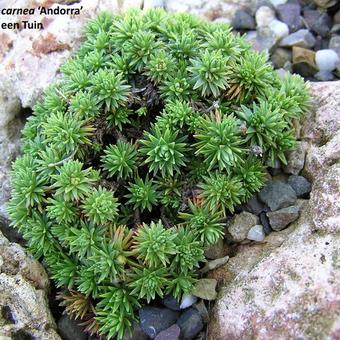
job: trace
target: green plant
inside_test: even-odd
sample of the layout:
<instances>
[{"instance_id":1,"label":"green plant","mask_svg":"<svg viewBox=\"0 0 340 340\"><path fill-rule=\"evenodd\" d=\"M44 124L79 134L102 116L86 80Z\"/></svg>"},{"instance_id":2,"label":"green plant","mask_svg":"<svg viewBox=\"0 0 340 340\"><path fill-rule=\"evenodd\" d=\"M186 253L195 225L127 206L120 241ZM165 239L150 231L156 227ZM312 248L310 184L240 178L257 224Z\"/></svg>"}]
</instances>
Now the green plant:
<instances>
[{"instance_id":1,"label":"green plant","mask_svg":"<svg viewBox=\"0 0 340 340\"><path fill-rule=\"evenodd\" d=\"M136 318L135 313L140 305L170 293L178 299L192 290L198 278L197 270L204 260L204 248L217 242L224 234L225 218L264 185L266 166L280 160L285 163L285 152L294 146L294 127L309 107L310 97L302 77L287 75L282 81L267 62L266 56L253 51L243 37L232 34L229 26L222 23L209 23L187 13L168 14L159 8L144 12L136 10L121 14L102 13L86 26L84 42L70 60L61 67L61 78L46 90L43 100L35 105L22 133L22 155L14 161L11 175L12 195L8 210L12 223L24 237L32 254L43 261L51 277L62 291L62 304L69 313L75 314L90 333L122 339Z\"/></svg>"}]
</instances>

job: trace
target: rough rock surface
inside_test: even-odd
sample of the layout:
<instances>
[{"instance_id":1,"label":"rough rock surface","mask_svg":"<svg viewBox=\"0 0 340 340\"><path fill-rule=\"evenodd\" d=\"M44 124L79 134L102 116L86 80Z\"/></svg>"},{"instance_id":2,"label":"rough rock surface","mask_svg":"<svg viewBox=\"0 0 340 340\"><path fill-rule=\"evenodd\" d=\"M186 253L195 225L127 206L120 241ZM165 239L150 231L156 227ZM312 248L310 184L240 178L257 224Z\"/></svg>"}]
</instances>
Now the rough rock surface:
<instances>
[{"instance_id":1,"label":"rough rock surface","mask_svg":"<svg viewBox=\"0 0 340 340\"><path fill-rule=\"evenodd\" d=\"M335 149L334 139L339 137L340 98L339 91L340 82L311 84L317 109L304 122L302 135L312 146L307 152L307 160L303 172L307 172L314 181L311 198L301 209L300 217L287 228L281 231L272 233L266 237L266 242L262 244L240 246L237 255L229 259L227 264L209 273L209 277L218 279L225 286L219 292L208 329L208 339L214 340L239 339L303 339L337 339L340 333L340 302L338 298L340 289L340 266L339 257L340 225L340 206L339 202L340 178L339 150ZM315 162L322 159L326 162Z\"/></svg>"},{"instance_id":2,"label":"rough rock surface","mask_svg":"<svg viewBox=\"0 0 340 340\"><path fill-rule=\"evenodd\" d=\"M21 246L15 243L10 243L0 231L0 307L1 311L0 316L0 338L10 337L11 338L29 338L54 340L61 339L56 332L56 326L48 307L48 303L46 297L46 293L49 283L47 276L42 266L35 260L25 253Z\"/></svg>"}]
</instances>

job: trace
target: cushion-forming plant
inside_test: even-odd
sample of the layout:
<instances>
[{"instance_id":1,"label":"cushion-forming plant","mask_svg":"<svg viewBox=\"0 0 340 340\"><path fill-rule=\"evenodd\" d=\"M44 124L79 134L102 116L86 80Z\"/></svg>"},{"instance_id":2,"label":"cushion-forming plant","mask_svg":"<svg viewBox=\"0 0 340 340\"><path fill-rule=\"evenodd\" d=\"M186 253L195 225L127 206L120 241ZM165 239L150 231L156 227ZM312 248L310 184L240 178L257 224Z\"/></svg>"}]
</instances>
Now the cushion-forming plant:
<instances>
[{"instance_id":1,"label":"cushion-forming plant","mask_svg":"<svg viewBox=\"0 0 340 340\"><path fill-rule=\"evenodd\" d=\"M265 169L277 161L286 162L285 152L294 146L294 121L300 118L309 107L309 94L303 79L296 75L288 75L282 80L267 61L267 55L253 51L243 37L233 34L228 26L222 23L209 23L189 14L168 14L159 8L143 12L135 10L119 15L103 13L87 24L84 44L61 69L62 78L47 89L42 101L37 103L23 130L22 155L12 165L12 196L8 209L12 223L23 235L31 252L43 261L61 293L62 305L85 325L87 331L121 339L136 318L135 312L143 304L169 293L178 299L192 290L198 277L197 270L204 261L204 248L217 242L224 234L225 218L265 184Z\"/></svg>"}]
</instances>

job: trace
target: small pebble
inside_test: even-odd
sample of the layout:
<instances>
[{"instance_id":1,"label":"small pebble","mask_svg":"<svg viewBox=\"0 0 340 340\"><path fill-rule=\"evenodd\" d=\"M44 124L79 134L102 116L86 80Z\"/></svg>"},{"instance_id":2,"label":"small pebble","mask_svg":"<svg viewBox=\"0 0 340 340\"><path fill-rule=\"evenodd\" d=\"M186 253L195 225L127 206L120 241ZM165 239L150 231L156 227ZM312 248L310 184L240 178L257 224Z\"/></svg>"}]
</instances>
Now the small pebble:
<instances>
[{"instance_id":1,"label":"small pebble","mask_svg":"<svg viewBox=\"0 0 340 340\"><path fill-rule=\"evenodd\" d=\"M294 221L299 217L300 207L298 206L292 206L285 208L272 212L268 212L267 215L268 216L271 227L273 230L278 231L282 230L287 227L290 223Z\"/></svg>"},{"instance_id":2,"label":"small pebble","mask_svg":"<svg viewBox=\"0 0 340 340\"><path fill-rule=\"evenodd\" d=\"M175 311L179 311L180 309L180 303L171 295L167 295L163 298L162 302L164 306L170 309Z\"/></svg>"},{"instance_id":3,"label":"small pebble","mask_svg":"<svg viewBox=\"0 0 340 340\"><path fill-rule=\"evenodd\" d=\"M247 236L247 239L260 242L264 240L265 236L264 230L262 225L256 225L250 229Z\"/></svg>"},{"instance_id":4,"label":"small pebble","mask_svg":"<svg viewBox=\"0 0 340 340\"><path fill-rule=\"evenodd\" d=\"M314 78L320 81L329 81L334 80L335 77L334 76L331 72L327 71L321 71L317 72L314 76Z\"/></svg>"},{"instance_id":5,"label":"small pebble","mask_svg":"<svg viewBox=\"0 0 340 340\"><path fill-rule=\"evenodd\" d=\"M217 294L216 290L217 280L213 279L205 278L201 278L203 279L199 279L194 288L192 291L193 295L202 299L211 301L216 299Z\"/></svg>"},{"instance_id":6,"label":"small pebble","mask_svg":"<svg viewBox=\"0 0 340 340\"><path fill-rule=\"evenodd\" d=\"M306 29L301 29L289 35L283 39L282 40L279 45L283 47L291 47L296 46L306 48L310 48L314 46L315 44L315 39L312 33L311 33Z\"/></svg>"},{"instance_id":7,"label":"small pebble","mask_svg":"<svg viewBox=\"0 0 340 340\"><path fill-rule=\"evenodd\" d=\"M316 52L315 59L316 64L318 67L320 71L326 71L330 72L334 70L338 65L340 61L339 57L335 51L330 49L323 49L325 50L320 50Z\"/></svg>"},{"instance_id":8,"label":"small pebble","mask_svg":"<svg viewBox=\"0 0 340 340\"><path fill-rule=\"evenodd\" d=\"M288 25L276 19L272 21L269 26L271 31L273 32L273 34L277 41L279 41L283 38L289 35L289 30Z\"/></svg>"},{"instance_id":9,"label":"small pebble","mask_svg":"<svg viewBox=\"0 0 340 340\"><path fill-rule=\"evenodd\" d=\"M159 332L168 328L176 322L178 318L179 313L166 308L157 307L149 306L144 306L139 309L139 313L140 325L143 331L153 340Z\"/></svg>"},{"instance_id":10,"label":"small pebble","mask_svg":"<svg viewBox=\"0 0 340 340\"><path fill-rule=\"evenodd\" d=\"M271 227L270 226L269 220L266 214L266 212L262 211L259 216L260 222L262 224L263 228L265 234L268 235L273 231Z\"/></svg>"},{"instance_id":11,"label":"small pebble","mask_svg":"<svg viewBox=\"0 0 340 340\"><path fill-rule=\"evenodd\" d=\"M232 25L233 28L237 30L246 30L255 29L255 21L253 17L247 12L243 10L237 10L237 11L231 25Z\"/></svg>"},{"instance_id":12,"label":"small pebble","mask_svg":"<svg viewBox=\"0 0 340 340\"><path fill-rule=\"evenodd\" d=\"M170 327L164 330L157 334L155 340L178 340L180 335L180 331L181 331L178 325L176 324L175 324ZM140 339L136 339L134 340L138 340Z\"/></svg>"},{"instance_id":13,"label":"small pebble","mask_svg":"<svg viewBox=\"0 0 340 340\"><path fill-rule=\"evenodd\" d=\"M204 326L203 320L198 310L194 308L189 308L189 309L182 313L182 314L178 320L177 323L181 330L181 337L184 339L194 339L203 328Z\"/></svg>"},{"instance_id":14,"label":"small pebble","mask_svg":"<svg viewBox=\"0 0 340 340\"><path fill-rule=\"evenodd\" d=\"M310 193L312 188L312 186L310 182L304 177L303 176L291 175L288 179L288 184L292 187L296 194L298 198L305 197Z\"/></svg>"},{"instance_id":15,"label":"small pebble","mask_svg":"<svg viewBox=\"0 0 340 340\"><path fill-rule=\"evenodd\" d=\"M261 7L257 9L255 16L256 23L258 27L267 26L269 26L272 21L275 20L275 13L273 9L267 6L261 6Z\"/></svg>"},{"instance_id":16,"label":"small pebble","mask_svg":"<svg viewBox=\"0 0 340 340\"><path fill-rule=\"evenodd\" d=\"M180 307L180 309L185 309L193 305L197 301L197 297L190 294L184 294L182 297Z\"/></svg>"}]
</instances>

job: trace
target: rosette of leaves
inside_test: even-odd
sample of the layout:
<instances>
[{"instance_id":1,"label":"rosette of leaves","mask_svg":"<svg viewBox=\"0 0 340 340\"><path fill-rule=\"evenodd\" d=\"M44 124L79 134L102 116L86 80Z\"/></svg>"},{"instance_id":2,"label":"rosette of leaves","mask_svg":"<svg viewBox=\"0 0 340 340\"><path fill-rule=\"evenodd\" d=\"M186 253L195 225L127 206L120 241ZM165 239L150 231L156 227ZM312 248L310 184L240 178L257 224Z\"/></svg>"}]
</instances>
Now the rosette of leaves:
<instances>
[{"instance_id":1,"label":"rosette of leaves","mask_svg":"<svg viewBox=\"0 0 340 340\"><path fill-rule=\"evenodd\" d=\"M61 68L61 78L46 90L42 100L35 105L22 133L22 154L13 164L11 175L12 197L7 207L12 224L23 236L31 253L43 261L56 286L62 290L63 302L67 312L76 315L87 331L104 337L122 339L137 318L136 311L142 305L170 293L177 299L191 292L197 280L199 267L204 260L204 247L212 245L224 236L224 218L263 186L265 165L278 159L285 162L285 152L293 147L295 120L301 118L308 108L310 101L308 89L301 77L288 75L281 81L263 55L253 51L243 37L232 34L229 26L222 23L209 23L187 13L169 14L159 8L146 11L134 10L119 14L102 13L87 25L83 44Z\"/></svg>"}]
</instances>

